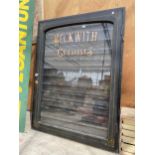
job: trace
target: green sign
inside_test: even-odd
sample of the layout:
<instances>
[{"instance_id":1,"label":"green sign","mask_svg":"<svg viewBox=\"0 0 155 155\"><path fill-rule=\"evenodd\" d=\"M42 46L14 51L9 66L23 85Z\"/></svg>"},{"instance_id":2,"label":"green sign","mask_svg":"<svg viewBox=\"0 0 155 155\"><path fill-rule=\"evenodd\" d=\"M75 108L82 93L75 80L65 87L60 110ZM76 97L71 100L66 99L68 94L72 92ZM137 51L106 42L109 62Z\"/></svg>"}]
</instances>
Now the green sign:
<instances>
[{"instance_id":1,"label":"green sign","mask_svg":"<svg viewBox=\"0 0 155 155\"><path fill-rule=\"evenodd\" d=\"M26 115L28 96L29 76L30 72L31 53L32 41L33 22L34 18L34 0L20 0L19 3L19 130L20 132L24 132L25 126Z\"/></svg>"}]
</instances>

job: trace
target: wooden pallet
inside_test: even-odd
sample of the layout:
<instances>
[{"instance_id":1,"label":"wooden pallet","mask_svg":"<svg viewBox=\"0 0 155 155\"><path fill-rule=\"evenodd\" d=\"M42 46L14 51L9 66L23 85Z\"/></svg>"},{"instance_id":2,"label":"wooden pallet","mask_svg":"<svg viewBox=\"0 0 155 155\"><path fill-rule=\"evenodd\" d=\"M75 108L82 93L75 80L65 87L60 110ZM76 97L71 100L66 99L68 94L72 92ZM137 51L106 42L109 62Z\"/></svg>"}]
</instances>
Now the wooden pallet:
<instances>
[{"instance_id":1,"label":"wooden pallet","mask_svg":"<svg viewBox=\"0 0 155 155\"><path fill-rule=\"evenodd\" d=\"M121 128L120 143L120 154L123 155L134 155L135 153L135 110L132 108L122 108L121 111L121 121L120 126L121 124L120 130Z\"/></svg>"}]
</instances>

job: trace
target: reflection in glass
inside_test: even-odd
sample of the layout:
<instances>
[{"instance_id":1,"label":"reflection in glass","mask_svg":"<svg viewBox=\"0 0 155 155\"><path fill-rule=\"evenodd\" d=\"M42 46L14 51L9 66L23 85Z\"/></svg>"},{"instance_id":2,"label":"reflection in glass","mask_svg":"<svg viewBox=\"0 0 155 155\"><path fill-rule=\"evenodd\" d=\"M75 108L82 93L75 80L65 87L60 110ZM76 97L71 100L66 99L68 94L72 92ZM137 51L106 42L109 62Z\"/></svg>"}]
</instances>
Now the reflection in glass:
<instances>
[{"instance_id":1,"label":"reflection in glass","mask_svg":"<svg viewBox=\"0 0 155 155\"><path fill-rule=\"evenodd\" d=\"M86 24L66 27L54 29L47 31L46 35L45 48L44 68L43 81L43 88L41 118L42 123L61 128L68 130L74 130L74 132L81 132L85 133L89 135L94 135L100 137L107 137L108 113L110 91L111 69L112 40L113 30L113 24L109 23L96 23L94 24Z\"/></svg>"}]
</instances>

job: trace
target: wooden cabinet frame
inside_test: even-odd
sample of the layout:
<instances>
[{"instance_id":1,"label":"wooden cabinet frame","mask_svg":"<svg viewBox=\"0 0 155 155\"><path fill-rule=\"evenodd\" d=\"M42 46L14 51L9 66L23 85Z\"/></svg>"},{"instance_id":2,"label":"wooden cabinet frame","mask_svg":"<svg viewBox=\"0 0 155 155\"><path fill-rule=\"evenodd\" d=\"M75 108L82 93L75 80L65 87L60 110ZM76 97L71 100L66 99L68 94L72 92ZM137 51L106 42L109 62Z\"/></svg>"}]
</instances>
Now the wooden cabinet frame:
<instances>
[{"instance_id":1,"label":"wooden cabinet frame","mask_svg":"<svg viewBox=\"0 0 155 155\"><path fill-rule=\"evenodd\" d=\"M37 53L36 76L37 74L36 80L39 82L35 86L35 93L33 110L32 115L32 127L35 129L53 134L74 140L104 149L112 151L118 152L119 148L119 130L120 108L120 98L121 86L122 54L123 44L124 22L124 18L125 8L118 8L114 9L103 11L92 13L83 14L79 15L60 18L51 20L47 20L39 22L38 38L37 45ZM112 71L111 76L112 78L110 90L109 116L108 136L105 140L101 140L97 138L93 137L93 138L83 134L83 135L58 128L44 125L40 121L40 105L41 101L42 79L44 61L45 43L45 34L47 30L66 26L80 24L84 23L105 22L110 22L114 24L114 31L112 49Z\"/></svg>"}]
</instances>

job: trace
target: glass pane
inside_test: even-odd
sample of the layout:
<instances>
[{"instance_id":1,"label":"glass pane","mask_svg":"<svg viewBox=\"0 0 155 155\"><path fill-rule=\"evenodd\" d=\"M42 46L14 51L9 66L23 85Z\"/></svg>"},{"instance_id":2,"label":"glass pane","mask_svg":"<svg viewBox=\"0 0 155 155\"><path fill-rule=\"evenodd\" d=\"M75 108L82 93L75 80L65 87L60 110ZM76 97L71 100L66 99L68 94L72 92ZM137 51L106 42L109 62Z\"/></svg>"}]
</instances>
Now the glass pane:
<instances>
[{"instance_id":1,"label":"glass pane","mask_svg":"<svg viewBox=\"0 0 155 155\"><path fill-rule=\"evenodd\" d=\"M108 118L109 99L110 91L111 69L111 56L112 50L111 48L113 32L113 24L109 23L97 23L93 24L87 24L77 25L59 28L50 30L46 32L45 49L44 65L43 78L42 101L41 116L41 122L50 126L56 126L63 129L71 131L83 133L88 135L97 137L102 138L106 138L107 134Z\"/></svg>"}]
</instances>

